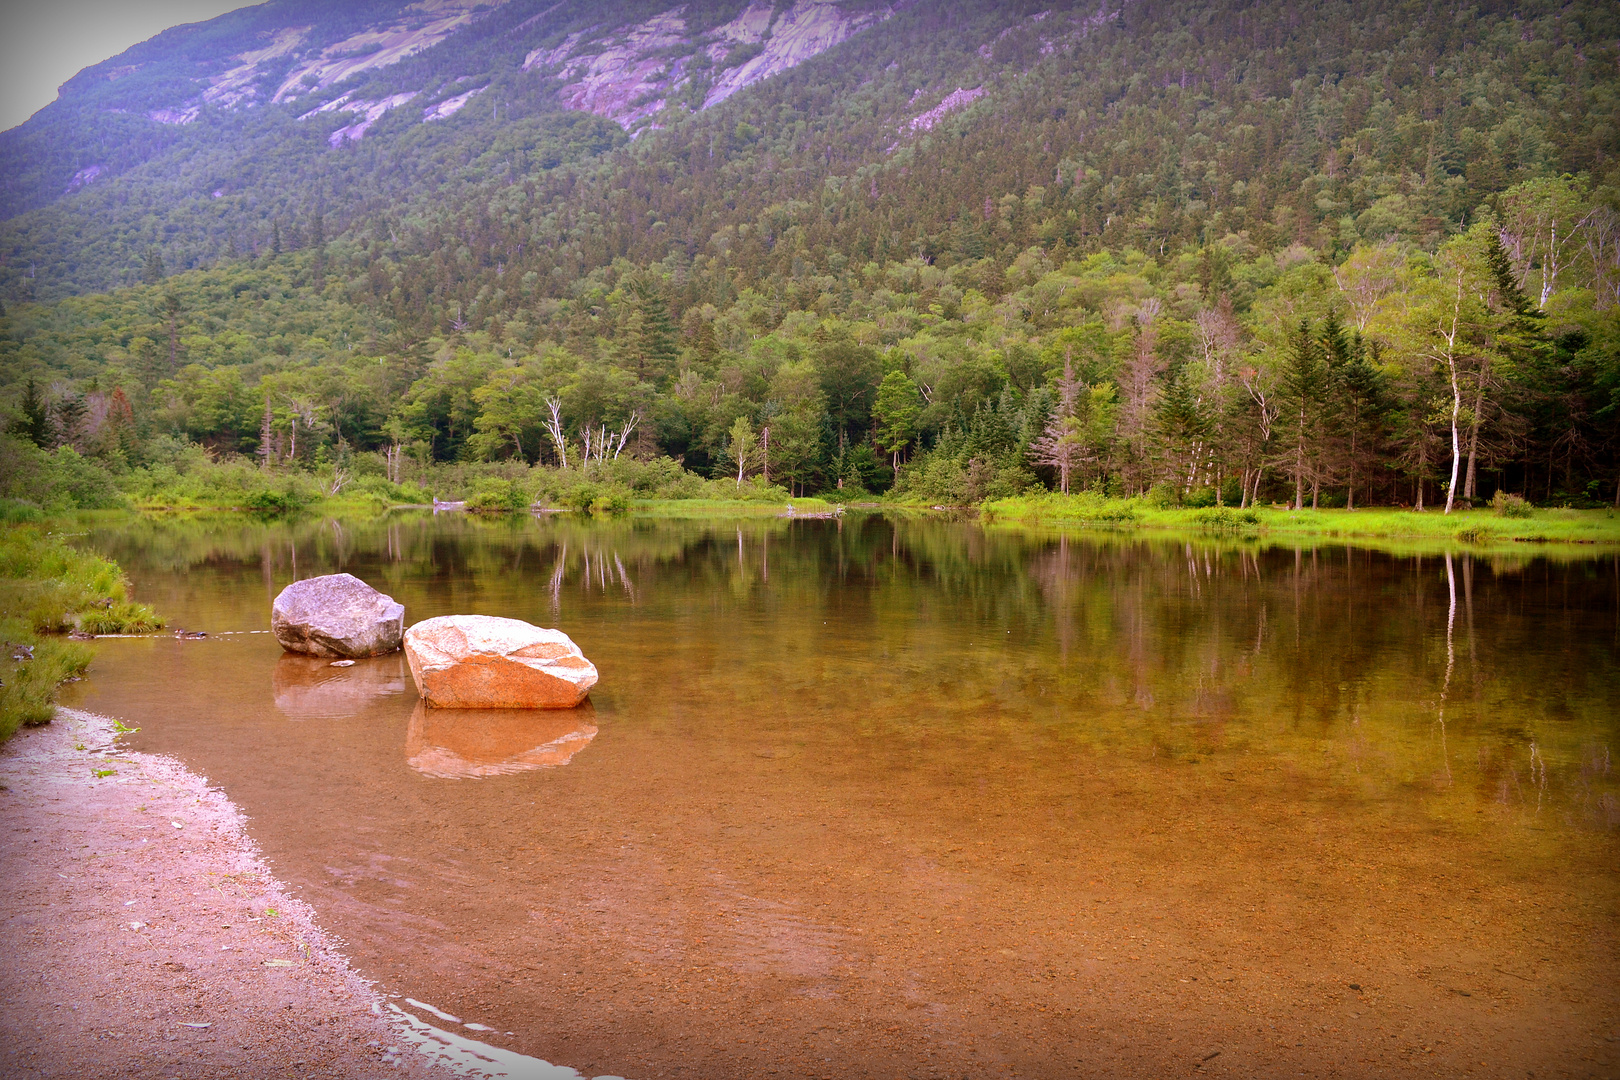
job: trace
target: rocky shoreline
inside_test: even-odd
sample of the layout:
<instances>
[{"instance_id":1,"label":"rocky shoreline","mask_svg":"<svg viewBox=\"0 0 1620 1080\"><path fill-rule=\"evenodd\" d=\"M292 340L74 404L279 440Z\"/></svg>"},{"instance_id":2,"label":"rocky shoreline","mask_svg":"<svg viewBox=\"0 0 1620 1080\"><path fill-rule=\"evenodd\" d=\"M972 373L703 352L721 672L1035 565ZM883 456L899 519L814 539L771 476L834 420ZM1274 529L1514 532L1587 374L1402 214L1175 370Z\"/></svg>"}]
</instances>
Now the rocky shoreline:
<instances>
[{"instance_id":1,"label":"rocky shoreline","mask_svg":"<svg viewBox=\"0 0 1620 1080\"><path fill-rule=\"evenodd\" d=\"M0 802L6 827L0 834L0 925L6 956L0 967L0 1073L7 1077L261 1078L270 1076L427 1077L447 1075L411 1048L413 1032L383 1020L384 998L350 968L338 944L316 926L313 910L273 877L245 831L243 816L224 794L171 758L117 751L114 721L63 708L52 725L22 731L0 751Z\"/></svg>"}]
</instances>

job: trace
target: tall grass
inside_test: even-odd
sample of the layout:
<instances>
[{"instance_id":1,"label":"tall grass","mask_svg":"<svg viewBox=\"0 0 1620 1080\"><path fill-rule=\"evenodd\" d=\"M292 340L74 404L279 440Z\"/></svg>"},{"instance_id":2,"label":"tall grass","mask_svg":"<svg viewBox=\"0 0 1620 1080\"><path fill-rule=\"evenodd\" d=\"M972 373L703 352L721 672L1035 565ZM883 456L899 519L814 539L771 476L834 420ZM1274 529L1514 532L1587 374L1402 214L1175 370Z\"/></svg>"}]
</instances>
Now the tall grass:
<instances>
[{"instance_id":1,"label":"tall grass","mask_svg":"<svg viewBox=\"0 0 1620 1080\"><path fill-rule=\"evenodd\" d=\"M50 721L55 690L64 681L81 673L90 662L91 652L86 646L59 636L72 628L92 633L140 633L159 629L164 621L151 608L128 599L126 580L115 562L73 549L49 529L47 521L37 508L11 500L0 500L0 741L7 739L23 724L42 724Z\"/></svg>"}]
</instances>

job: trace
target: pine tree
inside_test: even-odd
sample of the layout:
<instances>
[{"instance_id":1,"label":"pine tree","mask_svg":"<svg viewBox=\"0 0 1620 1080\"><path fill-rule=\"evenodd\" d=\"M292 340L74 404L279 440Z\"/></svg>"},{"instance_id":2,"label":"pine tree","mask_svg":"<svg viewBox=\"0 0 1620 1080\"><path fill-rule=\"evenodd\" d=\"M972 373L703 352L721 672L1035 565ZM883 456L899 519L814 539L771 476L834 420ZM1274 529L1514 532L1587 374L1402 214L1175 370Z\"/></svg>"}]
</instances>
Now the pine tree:
<instances>
[{"instance_id":1,"label":"pine tree","mask_svg":"<svg viewBox=\"0 0 1620 1080\"><path fill-rule=\"evenodd\" d=\"M20 405L21 419L13 425L13 430L42 449L50 449L54 440L54 426L52 422L50 405L34 379L30 378L25 385Z\"/></svg>"},{"instance_id":2,"label":"pine tree","mask_svg":"<svg viewBox=\"0 0 1620 1080\"><path fill-rule=\"evenodd\" d=\"M1349 340L1347 356L1335 371L1335 390L1339 406L1339 421L1344 440L1344 479L1347 485L1347 508L1354 509L1357 490L1369 476L1382 451L1390 406L1385 378L1376 363L1376 345L1371 345L1357 334Z\"/></svg>"},{"instance_id":3,"label":"pine tree","mask_svg":"<svg viewBox=\"0 0 1620 1080\"><path fill-rule=\"evenodd\" d=\"M1197 486L1198 474L1208 455L1208 439L1211 427L1211 417L1192 386L1184 364L1171 369L1165 381L1155 410L1155 434L1159 450L1167 461L1169 472L1168 479L1183 496Z\"/></svg>"},{"instance_id":4,"label":"pine tree","mask_svg":"<svg viewBox=\"0 0 1620 1080\"><path fill-rule=\"evenodd\" d=\"M1309 480L1315 485L1320 477L1318 458L1323 417L1325 381L1321 351L1308 320L1302 319L1293 337L1293 342L1282 366L1281 390L1284 402L1280 418L1286 434L1287 450L1281 464L1295 482L1293 509L1302 509L1305 483Z\"/></svg>"},{"instance_id":5,"label":"pine tree","mask_svg":"<svg viewBox=\"0 0 1620 1080\"><path fill-rule=\"evenodd\" d=\"M58 445L78 447L88 410L86 400L80 395L70 393L56 402L53 410L56 441Z\"/></svg>"},{"instance_id":6,"label":"pine tree","mask_svg":"<svg viewBox=\"0 0 1620 1080\"><path fill-rule=\"evenodd\" d=\"M143 282L147 285L156 285L166 277L166 269L160 253L155 246L148 250L143 273Z\"/></svg>"},{"instance_id":7,"label":"pine tree","mask_svg":"<svg viewBox=\"0 0 1620 1080\"><path fill-rule=\"evenodd\" d=\"M641 381L649 381L662 385L672 376L679 353L676 341L676 327L670 316L667 303L654 287L638 283L631 290L634 297L623 328L625 359Z\"/></svg>"}]
</instances>

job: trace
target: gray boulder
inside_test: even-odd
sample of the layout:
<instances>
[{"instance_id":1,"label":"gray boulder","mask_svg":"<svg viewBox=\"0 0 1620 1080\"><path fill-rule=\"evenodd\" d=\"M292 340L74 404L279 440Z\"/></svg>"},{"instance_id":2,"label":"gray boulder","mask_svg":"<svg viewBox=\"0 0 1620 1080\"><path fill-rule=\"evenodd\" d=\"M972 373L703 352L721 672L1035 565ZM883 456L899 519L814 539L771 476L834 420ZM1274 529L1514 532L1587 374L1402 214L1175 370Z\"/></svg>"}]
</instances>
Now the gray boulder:
<instances>
[{"instance_id":1,"label":"gray boulder","mask_svg":"<svg viewBox=\"0 0 1620 1080\"><path fill-rule=\"evenodd\" d=\"M272 632L286 651L320 657L360 658L393 652L401 647L404 607L350 574L342 573L297 581L286 587L274 601L272 612Z\"/></svg>"}]
</instances>

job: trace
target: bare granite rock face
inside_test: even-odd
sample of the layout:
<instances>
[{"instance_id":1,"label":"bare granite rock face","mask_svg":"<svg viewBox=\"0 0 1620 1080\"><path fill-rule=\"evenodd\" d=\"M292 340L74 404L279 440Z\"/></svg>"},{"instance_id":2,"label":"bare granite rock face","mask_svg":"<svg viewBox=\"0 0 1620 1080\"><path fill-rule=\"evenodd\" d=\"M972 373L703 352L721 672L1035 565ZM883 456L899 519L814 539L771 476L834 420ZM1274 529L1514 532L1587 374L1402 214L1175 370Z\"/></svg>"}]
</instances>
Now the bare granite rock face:
<instances>
[{"instance_id":1,"label":"bare granite rock face","mask_svg":"<svg viewBox=\"0 0 1620 1080\"><path fill-rule=\"evenodd\" d=\"M286 651L320 657L359 658L385 654L401 648L404 607L352 575L342 573L297 581L286 587L275 599L272 611L272 632Z\"/></svg>"},{"instance_id":2,"label":"bare granite rock face","mask_svg":"<svg viewBox=\"0 0 1620 1080\"><path fill-rule=\"evenodd\" d=\"M599 678L595 667L565 633L512 619L474 615L456 615L430 619L412 626L405 634L404 647L418 691L428 706L438 708L503 709L571 708L581 703Z\"/></svg>"}]
</instances>

